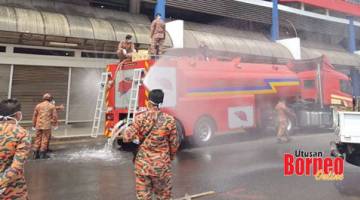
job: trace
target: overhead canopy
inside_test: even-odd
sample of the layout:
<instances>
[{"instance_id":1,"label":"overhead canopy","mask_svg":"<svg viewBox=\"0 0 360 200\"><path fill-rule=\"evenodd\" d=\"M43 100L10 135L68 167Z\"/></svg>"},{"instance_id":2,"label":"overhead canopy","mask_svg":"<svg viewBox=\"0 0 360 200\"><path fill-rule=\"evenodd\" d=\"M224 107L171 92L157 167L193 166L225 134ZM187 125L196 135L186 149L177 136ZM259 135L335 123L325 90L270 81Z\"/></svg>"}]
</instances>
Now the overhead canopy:
<instances>
[{"instance_id":1,"label":"overhead canopy","mask_svg":"<svg viewBox=\"0 0 360 200\"><path fill-rule=\"evenodd\" d=\"M79 45L85 43L89 40L95 40L103 43L107 43L107 46L116 46L117 41L123 40L127 34L133 35L135 43L150 45L150 21L144 16L109 10L83 7L75 5L71 6L67 4L60 4L56 3L55 9L68 8L75 13L78 9L85 13L90 9L88 13L91 17L69 15L60 13L29 9L0 6L0 42L9 42L9 38L17 37L17 42L24 42L28 41L35 45L37 41L39 45L44 44L44 40L49 42L53 41L58 42L78 41ZM167 46L173 46L170 37L167 37L165 44ZM47 3L36 5L46 7ZM91 41L87 44L95 44Z\"/></svg>"},{"instance_id":2,"label":"overhead canopy","mask_svg":"<svg viewBox=\"0 0 360 200\"><path fill-rule=\"evenodd\" d=\"M217 26L213 26L187 22L185 22L184 41L184 48L198 48L201 43L205 43L211 50L229 52L242 55L247 55L263 57L267 57L288 59L292 59L292 56L288 49L278 43L270 42L263 34L244 31L239 31L235 29L225 28ZM360 67L360 56L353 54L347 52L343 47L319 43L312 41L304 41L300 42L304 46L302 49L302 58L305 59L317 58L323 55L327 56L332 64L339 66L350 67L348 66L356 67Z\"/></svg>"},{"instance_id":3,"label":"overhead canopy","mask_svg":"<svg viewBox=\"0 0 360 200\"><path fill-rule=\"evenodd\" d=\"M141 15L135 15L128 13L124 12L120 12L115 10L93 7L89 6L89 1L71 0L0 0L0 4L5 6L36 10L58 13L65 14L63 15L75 14L80 16L84 16L103 19L110 20L116 20L125 21L130 23L145 24L149 23L148 17Z\"/></svg>"},{"instance_id":4,"label":"overhead canopy","mask_svg":"<svg viewBox=\"0 0 360 200\"><path fill-rule=\"evenodd\" d=\"M107 47L111 50L116 47L118 41L123 40L126 34L132 34L136 43L150 45L150 22L148 18L144 16L110 10L94 8L45 0L41 1L16 0L8 1L8 3L12 2L17 6L24 2L23 7L34 7L40 10L24 8L17 8L5 6L0 6L0 42L5 42L18 43L23 42L26 44L42 45L47 42L53 41L62 42L77 42L91 49L95 47ZM216 51L229 52L237 54L288 59L292 58L289 51L281 45L276 43L270 42L264 34L245 31L217 26L186 22L184 34L184 48L198 48L201 42L207 44L210 49ZM310 58L317 57L323 54L327 55L333 64L337 65L356 66L360 66L359 57L344 51L324 50L306 47L302 49L303 58ZM172 46L172 42L168 34L165 45ZM83 16L78 16L66 14L63 12L76 13ZM0 4L5 1L7 0L0 0Z\"/></svg>"},{"instance_id":5,"label":"overhead canopy","mask_svg":"<svg viewBox=\"0 0 360 200\"><path fill-rule=\"evenodd\" d=\"M333 65L344 66L350 66L359 67L360 65L360 56L353 54L345 52L330 50L307 48L303 47L302 49L301 47L301 54L303 59L309 59L318 57L322 55L324 55L328 57L330 61Z\"/></svg>"},{"instance_id":6,"label":"overhead canopy","mask_svg":"<svg viewBox=\"0 0 360 200\"><path fill-rule=\"evenodd\" d=\"M222 26L211 25L196 23L191 22L187 22L183 25L185 30L190 30L204 32L222 35L228 36L245 38L250 39L264 41L268 41L268 38L264 35L260 33L256 32L245 31L231 28L227 28Z\"/></svg>"},{"instance_id":7,"label":"overhead canopy","mask_svg":"<svg viewBox=\"0 0 360 200\"><path fill-rule=\"evenodd\" d=\"M283 46L279 44L271 42L266 38L266 36L259 33L248 32L244 31L239 31L235 29L225 28L217 26L212 26L193 23L185 22L184 41L184 48L198 48L201 43L205 43L209 48L210 50L228 52L244 55L249 55L263 57L279 58L288 59L292 59L291 53Z\"/></svg>"}]
</instances>

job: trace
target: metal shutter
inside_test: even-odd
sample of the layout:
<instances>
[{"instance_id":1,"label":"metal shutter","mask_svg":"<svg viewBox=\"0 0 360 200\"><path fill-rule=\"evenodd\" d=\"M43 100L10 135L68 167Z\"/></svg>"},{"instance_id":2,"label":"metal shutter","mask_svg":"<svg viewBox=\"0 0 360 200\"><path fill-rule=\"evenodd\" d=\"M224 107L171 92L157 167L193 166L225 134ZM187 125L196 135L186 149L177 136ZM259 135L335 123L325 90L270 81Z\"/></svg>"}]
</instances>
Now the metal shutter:
<instances>
[{"instance_id":1,"label":"metal shutter","mask_svg":"<svg viewBox=\"0 0 360 200\"><path fill-rule=\"evenodd\" d=\"M8 96L9 81L10 77L10 65L0 65L0 83L1 87L0 88L0 100L6 99Z\"/></svg>"},{"instance_id":2,"label":"metal shutter","mask_svg":"<svg viewBox=\"0 0 360 200\"><path fill-rule=\"evenodd\" d=\"M68 68L63 67L49 67L27 66L15 66L14 69L12 91L12 97L16 97L21 101L22 105L23 116L25 121L31 120L34 108L42 99L42 95L47 92L51 93L54 97L57 105L63 104L66 106L67 93L68 73ZM65 119L65 112L59 112L59 119Z\"/></svg>"},{"instance_id":3,"label":"metal shutter","mask_svg":"<svg viewBox=\"0 0 360 200\"><path fill-rule=\"evenodd\" d=\"M96 103L97 98L100 87L101 72L104 71L100 69L76 68L71 68L71 83L70 98L69 105L70 103L69 112L69 117L68 122L84 122L93 120Z\"/></svg>"}]
</instances>

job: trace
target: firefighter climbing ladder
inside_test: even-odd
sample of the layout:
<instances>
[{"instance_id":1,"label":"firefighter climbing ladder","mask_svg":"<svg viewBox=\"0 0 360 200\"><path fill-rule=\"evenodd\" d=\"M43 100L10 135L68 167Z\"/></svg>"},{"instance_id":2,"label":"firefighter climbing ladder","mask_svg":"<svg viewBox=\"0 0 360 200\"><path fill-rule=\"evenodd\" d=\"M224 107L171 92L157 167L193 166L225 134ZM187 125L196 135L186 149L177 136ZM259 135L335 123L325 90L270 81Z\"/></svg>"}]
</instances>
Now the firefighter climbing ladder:
<instances>
[{"instance_id":1,"label":"firefighter climbing ladder","mask_svg":"<svg viewBox=\"0 0 360 200\"><path fill-rule=\"evenodd\" d=\"M106 87L108 81L108 77L109 73L105 72L101 74L101 78L99 94L98 95L96 106L93 123L91 135L91 137L97 137L99 133L101 121L101 117L104 112L104 102Z\"/></svg>"},{"instance_id":2,"label":"firefighter climbing ladder","mask_svg":"<svg viewBox=\"0 0 360 200\"><path fill-rule=\"evenodd\" d=\"M128 108L128 112L127 116L126 127L128 127L133 121L134 117L135 117L138 105L139 90L141 83L142 74L144 70L142 69L135 69L133 74L133 78L132 85L130 92L130 96Z\"/></svg>"}]
</instances>

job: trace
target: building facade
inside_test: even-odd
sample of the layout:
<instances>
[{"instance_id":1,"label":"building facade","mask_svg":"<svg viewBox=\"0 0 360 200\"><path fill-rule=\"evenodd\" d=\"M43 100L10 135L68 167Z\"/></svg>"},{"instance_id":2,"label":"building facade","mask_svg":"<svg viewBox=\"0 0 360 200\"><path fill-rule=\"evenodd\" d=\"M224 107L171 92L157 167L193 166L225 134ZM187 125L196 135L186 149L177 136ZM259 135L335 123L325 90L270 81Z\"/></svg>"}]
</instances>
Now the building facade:
<instances>
[{"instance_id":1,"label":"building facade","mask_svg":"<svg viewBox=\"0 0 360 200\"><path fill-rule=\"evenodd\" d=\"M61 114L60 119L68 123L91 121L95 107L101 72L105 69L106 64L117 62L115 52L118 42L128 34L133 34L138 48L147 49L149 45L150 24L156 4L166 3L166 15L168 21L179 19L184 20L184 49L189 52L197 48L200 43L206 43L212 51L221 56L240 56L245 60L251 62L271 62L284 63L294 57L288 49L276 41L296 37L301 39L301 58L305 59L326 55L337 69L349 74L356 75L360 66L360 56L355 53L360 43L360 21L356 11L360 8L357 1L339 1L334 6L320 0L280 0L277 9L279 29L275 42L272 37L274 6L274 1L250 0L216 0L212 1L202 0L190 1L164 0L160 1L148 0L81 0L77 1L63 0L0 0L0 83L0 98L15 97L23 102L25 120L29 121L34 107L45 91L54 95L58 104L64 104L67 110ZM354 83L355 94L360 93L360 83ZM172 47L172 40L168 35L166 43L168 47Z\"/></svg>"}]
</instances>

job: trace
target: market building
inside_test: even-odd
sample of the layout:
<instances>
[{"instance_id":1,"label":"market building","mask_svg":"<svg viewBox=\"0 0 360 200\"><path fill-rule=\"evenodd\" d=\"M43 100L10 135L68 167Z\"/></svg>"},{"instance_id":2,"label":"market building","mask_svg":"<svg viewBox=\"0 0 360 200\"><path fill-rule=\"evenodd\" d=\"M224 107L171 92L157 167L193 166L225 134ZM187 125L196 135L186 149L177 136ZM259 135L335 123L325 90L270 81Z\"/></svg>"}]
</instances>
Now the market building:
<instances>
[{"instance_id":1,"label":"market building","mask_svg":"<svg viewBox=\"0 0 360 200\"><path fill-rule=\"evenodd\" d=\"M128 34L133 34L138 49L147 49L150 44L150 23L154 14L154 8L165 15L168 23L177 20L184 20L183 41L181 45L185 52L197 49L203 41L211 51L221 56L240 56L245 60L251 62L263 62L284 63L291 59L307 59L326 55L337 70L343 71L352 77L355 97L360 95L360 79L359 75L360 57L357 51L360 41L360 1L337 0L330 4L325 0L275 0L271 1L253 0L192 1L162 0L81 0L77 1L63 0L0 0L0 84L0 98L15 97L22 101L25 121L29 121L34 107L44 92L50 92L55 96L57 104L64 104L67 110L61 113L60 118L65 123L87 122L92 121L98 89L98 82L101 73L107 64L117 62L115 51L118 43ZM299 43L299 51L293 50L286 41L295 37ZM179 47L169 34L165 45L169 47Z\"/></svg>"}]
</instances>

